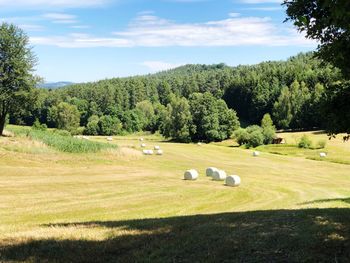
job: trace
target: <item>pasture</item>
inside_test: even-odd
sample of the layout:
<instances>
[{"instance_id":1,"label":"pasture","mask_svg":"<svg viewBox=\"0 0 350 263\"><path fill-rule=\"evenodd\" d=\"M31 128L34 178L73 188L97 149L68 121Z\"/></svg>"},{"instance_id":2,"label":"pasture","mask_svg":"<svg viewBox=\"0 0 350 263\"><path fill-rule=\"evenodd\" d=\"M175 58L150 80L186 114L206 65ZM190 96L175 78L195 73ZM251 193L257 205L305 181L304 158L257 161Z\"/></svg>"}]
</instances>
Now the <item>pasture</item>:
<instances>
[{"instance_id":1,"label":"pasture","mask_svg":"<svg viewBox=\"0 0 350 263\"><path fill-rule=\"evenodd\" d=\"M350 256L350 142L344 143L338 138L327 142L326 148L322 150L302 150L288 146L263 146L259 157L252 157L253 149L248 150L237 147L232 141L199 145L165 142L160 136L135 134L128 136L115 136L109 143L119 147L108 147L97 153L69 153L61 152L40 142L23 137L0 137L0 261L53 262L243 262L349 262ZM226 186L205 176L205 169L211 166L218 167L230 174L238 174L242 180L241 186L235 188ZM139 139L142 135L145 139L146 148L152 149L155 144L165 151L163 156L142 156ZM200 172L197 181L183 181L183 171L192 168ZM312 140L327 139L327 135L310 133ZM288 144L301 133L285 134ZM320 162L319 151L326 151L329 155ZM91 138L98 142L106 142L106 137Z\"/></svg>"}]
</instances>

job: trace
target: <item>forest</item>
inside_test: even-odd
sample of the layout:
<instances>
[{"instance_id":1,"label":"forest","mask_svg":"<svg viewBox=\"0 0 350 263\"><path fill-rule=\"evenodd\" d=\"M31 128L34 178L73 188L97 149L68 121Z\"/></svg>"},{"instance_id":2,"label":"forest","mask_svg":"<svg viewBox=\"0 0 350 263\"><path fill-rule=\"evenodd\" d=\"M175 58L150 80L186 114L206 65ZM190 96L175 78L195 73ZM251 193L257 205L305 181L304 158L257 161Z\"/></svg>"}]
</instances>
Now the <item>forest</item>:
<instances>
[{"instance_id":1,"label":"forest","mask_svg":"<svg viewBox=\"0 0 350 263\"><path fill-rule=\"evenodd\" d=\"M143 131L158 131L166 137L180 142L201 141L219 141L229 138L240 126L244 127L260 123L265 114L269 114L275 126L279 129L305 130L312 129L326 129L330 116L327 110L328 91L343 79L340 70L318 59L311 52L298 54L285 61L271 61L253 65L230 67L224 64L210 65L186 65L170 70L154 74L124 78L117 78L102 80L97 82L76 84L53 90L39 88L35 89L35 103L29 111L24 108L10 113L9 122L13 124L44 126L66 130L72 134L101 135L112 135Z\"/></svg>"}]
</instances>

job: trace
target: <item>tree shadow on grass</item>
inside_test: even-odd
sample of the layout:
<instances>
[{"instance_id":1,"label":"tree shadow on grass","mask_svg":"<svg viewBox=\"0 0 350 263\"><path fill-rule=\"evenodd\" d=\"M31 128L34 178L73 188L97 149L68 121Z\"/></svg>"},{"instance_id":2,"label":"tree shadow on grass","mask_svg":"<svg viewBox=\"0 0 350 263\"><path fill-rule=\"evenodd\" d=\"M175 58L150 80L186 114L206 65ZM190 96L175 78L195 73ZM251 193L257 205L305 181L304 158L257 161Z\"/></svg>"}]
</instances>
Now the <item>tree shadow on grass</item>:
<instances>
[{"instance_id":1,"label":"tree shadow on grass","mask_svg":"<svg viewBox=\"0 0 350 263\"><path fill-rule=\"evenodd\" d=\"M321 203L333 202L340 201L345 203L350 204L350 197L348 198L337 198L321 199L315 200L307 202L301 203L300 205L314 204Z\"/></svg>"},{"instance_id":2,"label":"tree shadow on grass","mask_svg":"<svg viewBox=\"0 0 350 263\"><path fill-rule=\"evenodd\" d=\"M327 209L280 210L266 211L239 212L203 215L199 215L154 219L129 220L125 221L106 221L80 222L44 225L43 227L76 227L89 229L99 227L113 231L124 230L123 234L112 234L106 239L100 241L82 240L66 240L44 239L7 243L0 245L0 261L66 262L350 262L350 209L341 208Z\"/></svg>"}]
</instances>

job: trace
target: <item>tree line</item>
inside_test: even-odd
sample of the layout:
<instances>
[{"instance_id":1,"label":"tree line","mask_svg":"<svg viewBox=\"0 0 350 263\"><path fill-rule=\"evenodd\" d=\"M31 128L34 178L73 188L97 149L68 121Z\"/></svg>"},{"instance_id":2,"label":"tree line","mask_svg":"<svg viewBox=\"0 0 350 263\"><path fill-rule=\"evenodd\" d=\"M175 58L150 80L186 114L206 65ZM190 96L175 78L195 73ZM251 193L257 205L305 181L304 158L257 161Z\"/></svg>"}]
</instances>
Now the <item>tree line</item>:
<instances>
[{"instance_id":1,"label":"tree line","mask_svg":"<svg viewBox=\"0 0 350 263\"><path fill-rule=\"evenodd\" d=\"M228 138L239 125L238 116L243 126L259 124L264 114L269 113L277 128L290 129L326 128L326 116L323 110L325 90L342 78L340 71L328 64L323 64L310 53L293 56L286 61L266 62L250 66L229 67L224 64L212 65L188 65L156 74L126 78L117 78L90 83L77 84L55 90L35 89L36 102L29 111L23 109L10 113L10 123L32 125L36 119L50 127L64 129L73 133L82 133L92 135L109 135L140 131L159 131L167 137L182 141L216 141Z\"/></svg>"}]
</instances>

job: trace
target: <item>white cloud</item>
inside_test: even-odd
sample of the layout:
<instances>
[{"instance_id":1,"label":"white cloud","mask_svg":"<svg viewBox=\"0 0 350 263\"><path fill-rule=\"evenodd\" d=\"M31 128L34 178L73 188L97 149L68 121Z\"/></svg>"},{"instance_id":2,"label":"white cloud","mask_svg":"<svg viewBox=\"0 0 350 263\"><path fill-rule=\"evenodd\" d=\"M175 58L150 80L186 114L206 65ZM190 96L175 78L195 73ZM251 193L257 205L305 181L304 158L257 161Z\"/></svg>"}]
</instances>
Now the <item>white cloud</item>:
<instances>
[{"instance_id":1,"label":"white cloud","mask_svg":"<svg viewBox=\"0 0 350 263\"><path fill-rule=\"evenodd\" d=\"M228 14L230 15L228 16L233 17L238 17L242 14L234 12L233 12Z\"/></svg>"},{"instance_id":2,"label":"white cloud","mask_svg":"<svg viewBox=\"0 0 350 263\"><path fill-rule=\"evenodd\" d=\"M68 14L62 13L47 13L42 16L47 19L58 20L71 20L77 18L75 17L77 16Z\"/></svg>"},{"instance_id":3,"label":"white cloud","mask_svg":"<svg viewBox=\"0 0 350 263\"><path fill-rule=\"evenodd\" d=\"M252 7L242 9L244 10L249 10L264 11L279 11L283 9L282 6L267 6L265 7Z\"/></svg>"},{"instance_id":4,"label":"white cloud","mask_svg":"<svg viewBox=\"0 0 350 263\"><path fill-rule=\"evenodd\" d=\"M241 2L249 4L255 4L270 3L278 3L282 4L283 2L283 0L241 0Z\"/></svg>"},{"instance_id":5,"label":"white cloud","mask_svg":"<svg viewBox=\"0 0 350 263\"><path fill-rule=\"evenodd\" d=\"M18 27L26 31L42 31L46 28L44 26L33 24L19 24Z\"/></svg>"},{"instance_id":6,"label":"white cloud","mask_svg":"<svg viewBox=\"0 0 350 263\"><path fill-rule=\"evenodd\" d=\"M259 45L270 46L313 45L316 43L306 39L294 29L285 24L274 25L270 18L250 17L231 17L221 20L210 21L202 23L178 23L152 15L139 15L125 30L113 33L113 36L103 37L69 35L65 36L39 37L32 37L33 44L48 45L54 45L62 47L157 47L176 46L191 47L236 46Z\"/></svg>"},{"instance_id":7,"label":"white cloud","mask_svg":"<svg viewBox=\"0 0 350 263\"><path fill-rule=\"evenodd\" d=\"M109 0L0 0L0 7L3 8L37 8L42 9L54 7L68 8L85 7L91 7L98 6L106 4Z\"/></svg>"},{"instance_id":8,"label":"white cloud","mask_svg":"<svg viewBox=\"0 0 350 263\"><path fill-rule=\"evenodd\" d=\"M140 64L140 65L144 66L151 70L153 72L158 72L167 70L171 69L184 65L184 64L175 63L171 63L162 61L145 61Z\"/></svg>"},{"instance_id":9,"label":"white cloud","mask_svg":"<svg viewBox=\"0 0 350 263\"><path fill-rule=\"evenodd\" d=\"M61 24L73 24L78 22L75 15L73 15L62 13L48 13L41 16L45 19L51 20L52 23Z\"/></svg>"},{"instance_id":10,"label":"white cloud","mask_svg":"<svg viewBox=\"0 0 350 263\"><path fill-rule=\"evenodd\" d=\"M70 26L70 28L77 29L87 29L91 27L87 25L72 25L74 26Z\"/></svg>"}]
</instances>

